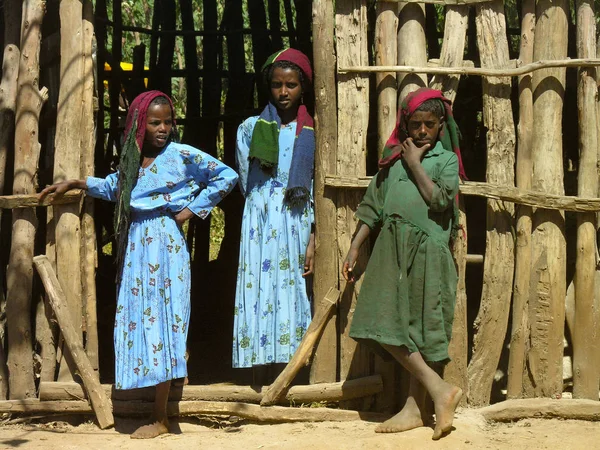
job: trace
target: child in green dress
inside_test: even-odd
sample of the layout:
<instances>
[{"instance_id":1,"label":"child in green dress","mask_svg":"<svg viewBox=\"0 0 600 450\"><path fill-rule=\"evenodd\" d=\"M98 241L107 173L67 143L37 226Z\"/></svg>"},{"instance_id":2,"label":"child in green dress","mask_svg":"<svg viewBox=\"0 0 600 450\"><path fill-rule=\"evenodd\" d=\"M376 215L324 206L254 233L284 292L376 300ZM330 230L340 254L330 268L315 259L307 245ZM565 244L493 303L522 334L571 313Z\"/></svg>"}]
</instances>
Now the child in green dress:
<instances>
[{"instance_id":1,"label":"child in green dress","mask_svg":"<svg viewBox=\"0 0 600 450\"><path fill-rule=\"evenodd\" d=\"M387 144L378 174L373 179L356 213L360 223L342 268L344 279L354 282L353 269L360 247L373 229L381 228L367 267L350 330L350 336L369 345L375 350L400 362L411 374L408 400L403 409L396 415L378 427L376 432L400 432L423 426L426 422L423 403L427 392L435 405L436 423L432 438L436 440L451 430L455 410L462 395L462 390L445 382L427 363L447 362L456 293L457 275L449 244L452 233L457 229L457 214L455 198L458 192L459 174L463 175L458 146L458 130L452 116L449 102L439 91L423 88L407 96L400 109L398 124Z\"/></svg>"}]
</instances>

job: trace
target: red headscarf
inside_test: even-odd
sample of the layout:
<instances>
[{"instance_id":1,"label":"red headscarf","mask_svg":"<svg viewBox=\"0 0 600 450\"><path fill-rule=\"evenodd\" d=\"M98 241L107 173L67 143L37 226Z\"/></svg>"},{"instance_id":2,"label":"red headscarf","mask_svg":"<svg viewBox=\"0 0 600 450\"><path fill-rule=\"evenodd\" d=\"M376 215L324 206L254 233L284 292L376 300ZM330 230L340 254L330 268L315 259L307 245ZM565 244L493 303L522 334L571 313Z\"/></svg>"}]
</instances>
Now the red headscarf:
<instances>
[{"instance_id":1,"label":"red headscarf","mask_svg":"<svg viewBox=\"0 0 600 450\"><path fill-rule=\"evenodd\" d=\"M427 100L436 99L441 101L444 107L445 113L444 121L438 135L438 139L442 144L446 150L453 151L457 155L459 164L459 175L461 179L466 179L459 144L459 132L458 127L453 117L450 100L443 96L441 91L428 88L420 88L415 91L407 95L399 107L397 118L397 124L387 142L383 153L383 157L379 162L379 168L389 167L394 164L397 160L401 158L401 153L392 149L408 138L407 124L410 117L418 108L422 104Z\"/></svg>"}]
</instances>

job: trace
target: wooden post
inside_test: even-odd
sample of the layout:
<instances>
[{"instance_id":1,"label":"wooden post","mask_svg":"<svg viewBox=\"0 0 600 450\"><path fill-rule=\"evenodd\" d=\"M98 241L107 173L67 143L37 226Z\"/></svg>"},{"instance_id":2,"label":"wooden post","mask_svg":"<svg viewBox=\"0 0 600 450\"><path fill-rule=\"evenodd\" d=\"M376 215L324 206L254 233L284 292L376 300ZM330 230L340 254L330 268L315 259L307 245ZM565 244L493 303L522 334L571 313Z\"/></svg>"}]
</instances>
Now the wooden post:
<instances>
[{"instance_id":1,"label":"wooden post","mask_svg":"<svg viewBox=\"0 0 600 450\"><path fill-rule=\"evenodd\" d=\"M110 427L114 425L114 421L111 409L111 403L101 386L98 377L84 351L79 330L72 324L72 311L67 302L66 296L46 255L40 255L33 258L35 266L47 292L50 303L58 321L61 332L81 378L83 382L101 429Z\"/></svg>"},{"instance_id":2,"label":"wooden post","mask_svg":"<svg viewBox=\"0 0 600 450\"><path fill-rule=\"evenodd\" d=\"M453 254L457 267L458 277L452 334L452 338L448 350L451 361L444 367L444 379L450 383L460 387L464 392L468 392L468 376L467 372L468 356L468 337L466 283L465 279L467 248L467 224L463 198L461 196L459 204L459 223L460 229L453 243ZM468 6L461 6L447 6L446 11L444 37L440 58L440 66L449 67L462 66L468 20ZM433 77L430 87L441 90L448 99L455 101L460 77L451 75L439 76ZM466 405L466 395L461 398L461 405Z\"/></svg>"},{"instance_id":3,"label":"wooden post","mask_svg":"<svg viewBox=\"0 0 600 450\"><path fill-rule=\"evenodd\" d=\"M579 213L577 217L577 243L575 283L575 328L571 330L573 345L573 398L585 398L598 401L598 391L600 384L600 374L599 359L597 353L600 322L600 312L595 309L595 281L597 246L596 239L596 218L594 213ZM597 154L598 149L596 98L598 90L595 77L595 67L584 67L579 70L577 95L578 95L579 143L580 154L578 178L578 195L584 196L596 195L598 191ZM587 0L577 0L577 58L596 58L596 25L594 13L594 3Z\"/></svg>"},{"instance_id":4,"label":"wooden post","mask_svg":"<svg viewBox=\"0 0 600 450\"><path fill-rule=\"evenodd\" d=\"M96 282L95 278L97 263L96 232L94 222L94 201L92 197L85 196L81 224L82 286L82 295L86 335L85 347L87 355L95 371L99 369L98 348L97 310L96 305ZM94 67L92 51L92 45L94 37L93 6L91 0L84 0L83 5L83 20L82 24L83 38L83 84L81 151L81 164L80 171L82 177L94 176L95 125L94 97L96 97L94 83Z\"/></svg>"},{"instance_id":5,"label":"wooden post","mask_svg":"<svg viewBox=\"0 0 600 450\"><path fill-rule=\"evenodd\" d=\"M493 379L503 347L507 329L513 281L514 259L514 246L512 233L514 205L488 199L487 208L486 255L492 255L485 258L482 295L480 309L475 322L475 330L473 355L468 367L469 383L468 400L471 405L480 406L489 403ZM515 132L510 99L511 85L511 78L483 78L483 115L484 123L487 128L487 163L486 176L487 182L507 186L514 186L514 158ZM476 5L476 13L477 36L482 66L496 68L506 68L509 63L509 58L503 2L499 0Z\"/></svg>"},{"instance_id":6,"label":"wooden post","mask_svg":"<svg viewBox=\"0 0 600 450\"><path fill-rule=\"evenodd\" d=\"M395 71L386 73L376 73L376 88L378 101L377 108L378 158L381 158L385 144L396 125L397 97L397 83ZM377 19L375 33L375 59L376 65L396 65L398 53L397 46L398 4L381 1L377 3ZM374 408L380 412L393 412L396 406L395 401L396 385L395 381L396 365L395 361L385 361L380 356L374 355L374 372L381 375L384 380L385 391L376 396Z\"/></svg>"},{"instance_id":7,"label":"wooden post","mask_svg":"<svg viewBox=\"0 0 600 450\"><path fill-rule=\"evenodd\" d=\"M397 37L398 17L397 18L398 4L381 1L377 3L377 19L375 31L375 65L396 65L398 53ZM378 143L377 149L379 158L381 158L384 147L396 124L397 94L396 74L392 72L386 73L376 73L376 86L378 101L377 121Z\"/></svg>"},{"instance_id":8,"label":"wooden post","mask_svg":"<svg viewBox=\"0 0 600 450\"><path fill-rule=\"evenodd\" d=\"M13 227L11 249L7 274L7 301L6 310L9 345L8 350L8 359L10 399L23 399L36 396L33 374L31 316L32 280L33 276L32 261L34 249L34 240L37 221L35 210L31 208L12 211ZM13 194L35 194L35 179L40 150L40 144L38 140L39 116L42 106L48 97L46 88L39 89L39 57L41 38L41 27L44 14L44 2L40 0L24 0L23 5L23 13L22 36L16 108L15 147L15 175L13 185Z\"/></svg>"},{"instance_id":9,"label":"wooden post","mask_svg":"<svg viewBox=\"0 0 600 450\"><path fill-rule=\"evenodd\" d=\"M331 288L320 304L315 315L294 355L277 378L269 387L260 402L261 406L266 406L276 404L280 399L295 377L300 369L307 364L311 357L314 347L332 312L336 308L340 293L337 289Z\"/></svg>"},{"instance_id":10,"label":"wooden post","mask_svg":"<svg viewBox=\"0 0 600 450\"><path fill-rule=\"evenodd\" d=\"M534 214L532 224L532 257L529 312L530 326L530 347L527 358L528 375L533 381L534 396L560 397L562 393L562 367L566 285L566 253L564 215L561 211L537 209ZM563 195L562 114L565 85L565 68L549 68L535 71L532 78L532 91L534 95L533 113L534 125L532 143L533 175L531 188L542 193ZM533 60L564 59L567 55L567 44L569 3L565 0L538 0L536 4L536 23Z\"/></svg>"},{"instance_id":11,"label":"wooden post","mask_svg":"<svg viewBox=\"0 0 600 450\"><path fill-rule=\"evenodd\" d=\"M60 85L55 142L54 182L81 178L81 136L84 130L82 118L83 90L83 41L82 2L78 0L61 0L60 5L61 35L61 52ZM56 272L67 297L67 301L70 306L74 326L82 338L82 321L83 307L82 303L81 260L80 204L72 204L54 207L56 254ZM59 380L69 380L73 375L73 366L69 370L70 362L68 358L61 363L59 371Z\"/></svg>"},{"instance_id":12,"label":"wooden post","mask_svg":"<svg viewBox=\"0 0 600 450\"><path fill-rule=\"evenodd\" d=\"M518 398L523 395L526 346L529 339L529 318L528 314L531 254L532 208L525 205L519 205L517 211L515 277L513 295L512 324L508 371L507 392L507 398ZM516 184L519 189L531 189L532 159L531 155L533 128L533 99L531 87L532 77L530 73L518 78L519 100L519 121L517 129L517 146ZM519 59L524 65L533 62L533 49L535 25L535 0L523 0L522 5L521 35Z\"/></svg>"},{"instance_id":13,"label":"wooden post","mask_svg":"<svg viewBox=\"0 0 600 450\"><path fill-rule=\"evenodd\" d=\"M403 65L426 66L427 58L425 30L425 14L424 5L415 3L400 3L398 30L398 64ZM398 74L398 98L400 102L405 98L407 94L421 87L427 86L427 74ZM351 60L349 65L357 65L357 60Z\"/></svg>"},{"instance_id":14,"label":"wooden post","mask_svg":"<svg viewBox=\"0 0 600 450\"><path fill-rule=\"evenodd\" d=\"M316 138L315 173L315 210L316 236L314 290L314 298L323 298L331 286L338 287L338 263L336 205L337 192L335 188L325 188L325 175L337 174L337 102L336 95L334 33L334 17L333 2L329 0L313 0L313 52ZM337 311L334 311L331 319L326 326L318 343L311 368L310 379L311 384L336 381L338 360L337 330L336 323Z\"/></svg>"},{"instance_id":15,"label":"wooden post","mask_svg":"<svg viewBox=\"0 0 600 450\"><path fill-rule=\"evenodd\" d=\"M366 176L366 140L369 115L368 89L369 83L368 74L338 74L338 133L337 174L349 176ZM367 9L366 0L337 0L336 5L336 35L338 67L354 63L367 64ZM370 373L369 353L365 347L356 343L348 334L357 297L362 279L353 285L346 283L340 304L340 380L366 375ZM363 196L363 192L355 192L348 190L339 190L337 200L337 238L339 253L338 277L342 286L341 263L348 252L357 223L354 217L354 213ZM357 264L365 264L368 248L365 244L357 260ZM362 409L355 404L345 404L344 407Z\"/></svg>"}]
</instances>

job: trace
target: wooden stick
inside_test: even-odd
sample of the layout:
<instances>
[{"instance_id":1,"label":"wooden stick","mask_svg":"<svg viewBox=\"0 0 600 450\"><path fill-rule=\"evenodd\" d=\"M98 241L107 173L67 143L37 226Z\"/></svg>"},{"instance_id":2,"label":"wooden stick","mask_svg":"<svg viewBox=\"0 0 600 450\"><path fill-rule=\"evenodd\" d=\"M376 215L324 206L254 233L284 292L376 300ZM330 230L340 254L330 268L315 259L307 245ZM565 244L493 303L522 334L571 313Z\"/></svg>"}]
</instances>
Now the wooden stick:
<instances>
[{"instance_id":1,"label":"wooden stick","mask_svg":"<svg viewBox=\"0 0 600 450\"><path fill-rule=\"evenodd\" d=\"M600 402L592 400L574 399L548 399L535 398L531 399L515 399L503 401L487 407L478 410L487 420L499 422L506 422L515 421L527 418L556 418L576 420L581 420L600 421Z\"/></svg>"},{"instance_id":2,"label":"wooden stick","mask_svg":"<svg viewBox=\"0 0 600 450\"><path fill-rule=\"evenodd\" d=\"M526 346L529 338L529 316L528 312L531 256L532 207L520 205L517 211L515 255L515 277L513 291L512 320L511 336L508 369L507 398L518 398L523 395ZM519 97L519 120L517 128L517 141L516 186L521 189L531 189L532 164L531 153L531 140L533 132L533 96L531 88L532 77L529 73L520 77L518 81ZM535 25L535 0L523 0L521 4L522 12L520 50L519 59L526 63L531 62L533 57L533 44Z\"/></svg>"},{"instance_id":3,"label":"wooden stick","mask_svg":"<svg viewBox=\"0 0 600 450\"><path fill-rule=\"evenodd\" d=\"M427 66L423 67L407 66L350 66L337 68L339 73L361 73L384 72L421 73L450 75L451 74L489 76L519 76L546 68L585 67L600 66L600 59L595 58L593 59L571 59L541 60L512 69L508 68L499 69L456 67L435 67Z\"/></svg>"},{"instance_id":4,"label":"wooden stick","mask_svg":"<svg viewBox=\"0 0 600 450\"><path fill-rule=\"evenodd\" d=\"M466 181L460 184L460 193L464 195L470 195L483 197L527 205L539 208L579 212L596 212L600 211L600 198L585 198L573 196L567 196L547 194L508 186L500 186L483 182ZM327 176L325 185L338 188L352 188L363 189L367 187L372 177L347 177Z\"/></svg>"},{"instance_id":5,"label":"wooden stick","mask_svg":"<svg viewBox=\"0 0 600 450\"><path fill-rule=\"evenodd\" d=\"M341 382L292 386L280 400L280 404L285 405L293 404L298 405L315 402L336 402L378 394L383 391L383 382L379 375L370 376ZM187 385L183 387L171 387L169 399L185 401L197 400L210 401L229 401L251 403L260 403L268 387L250 386L240 386L228 384L216 384L212 385ZM78 400L87 398L85 391L79 383L73 382L41 382L39 388L39 401L55 401ZM103 384L102 389L112 400L153 402L155 398L155 387L130 390L115 390L112 384Z\"/></svg>"},{"instance_id":6,"label":"wooden stick","mask_svg":"<svg viewBox=\"0 0 600 450\"><path fill-rule=\"evenodd\" d=\"M455 5L473 5L479 3L485 3L491 0L383 0L383 2L394 3L414 3L433 4L446 5L450 6Z\"/></svg>"},{"instance_id":7,"label":"wooden stick","mask_svg":"<svg viewBox=\"0 0 600 450\"><path fill-rule=\"evenodd\" d=\"M322 302L322 306L318 309L301 342L294 355L285 368L273 383L269 387L260 402L261 406L266 406L276 404L283 393L287 389L302 366L306 365L312 354L315 345L328 319L330 314L336 305L340 295L340 291L331 287Z\"/></svg>"},{"instance_id":8,"label":"wooden stick","mask_svg":"<svg viewBox=\"0 0 600 450\"><path fill-rule=\"evenodd\" d=\"M104 392L89 360L86 355L82 345L80 334L74 328L72 324L72 316L67 305L65 295L59 283L55 273L46 255L40 255L33 258L34 264L42 281L67 346L90 398L90 402L102 429L115 425L111 409L111 402Z\"/></svg>"},{"instance_id":9,"label":"wooden stick","mask_svg":"<svg viewBox=\"0 0 600 450\"><path fill-rule=\"evenodd\" d=\"M308 408L275 406L269 407L263 407L253 404L233 402L184 401L182 402L169 402L167 410L169 416L204 415L211 415L236 416L249 419L253 421L277 423L288 422L354 421L362 420L380 422L387 419L389 415L367 412L325 408ZM94 412L87 401L40 401L36 399L15 401L0 401L0 413L51 414L89 414ZM149 402L115 401L113 405L115 414L123 416L146 415L152 412L153 404Z\"/></svg>"},{"instance_id":10,"label":"wooden stick","mask_svg":"<svg viewBox=\"0 0 600 450\"><path fill-rule=\"evenodd\" d=\"M577 215L577 237L576 270L574 281L575 289L575 327L571 330L573 347L573 397L597 400L600 381L600 371L598 355L598 342L600 322L599 312L595 308L595 276L597 260L596 216L593 212ZM598 191L598 147L596 106L598 90L595 77L596 69L583 68L579 71L577 92L579 135L579 152L578 195L584 196L597 195ZM596 57L596 21L594 13L594 4L583 0L577 0L577 53L579 57Z\"/></svg>"},{"instance_id":11,"label":"wooden stick","mask_svg":"<svg viewBox=\"0 0 600 450\"><path fill-rule=\"evenodd\" d=\"M73 190L61 196L57 196L56 194L51 194L46 197L40 203L37 194L10 195L4 196L0 196L0 209L13 209L28 208L44 206L49 206L79 202L83 195L83 191L79 190Z\"/></svg>"}]
</instances>

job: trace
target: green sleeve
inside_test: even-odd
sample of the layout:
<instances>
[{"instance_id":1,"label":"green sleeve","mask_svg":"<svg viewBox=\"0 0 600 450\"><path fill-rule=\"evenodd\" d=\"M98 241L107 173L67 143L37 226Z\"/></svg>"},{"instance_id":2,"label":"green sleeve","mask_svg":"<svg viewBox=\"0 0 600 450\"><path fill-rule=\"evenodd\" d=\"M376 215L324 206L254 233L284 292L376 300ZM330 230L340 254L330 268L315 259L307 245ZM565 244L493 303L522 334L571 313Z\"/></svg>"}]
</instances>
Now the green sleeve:
<instances>
[{"instance_id":1,"label":"green sleeve","mask_svg":"<svg viewBox=\"0 0 600 450\"><path fill-rule=\"evenodd\" d=\"M383 213L387 177L389 170L386 169L381 171L375 176L372 179L363 198L356 211L356 217L372 229L376 227L381 221Z\"/></svg>"},{"instance_id":2,"label":"green sleeve","mask_svg":"<svg viewBox=\"0 0 600 450\"><path fill-rule=\"evenodd\" d=\"M430 204L430 208L432 211L441 212L452 206L454 199L458 193L459 187L458 164L458 158L453 152L440 171L438 176L433 178L434 186Z\"/></svg>"}]
</instances>

